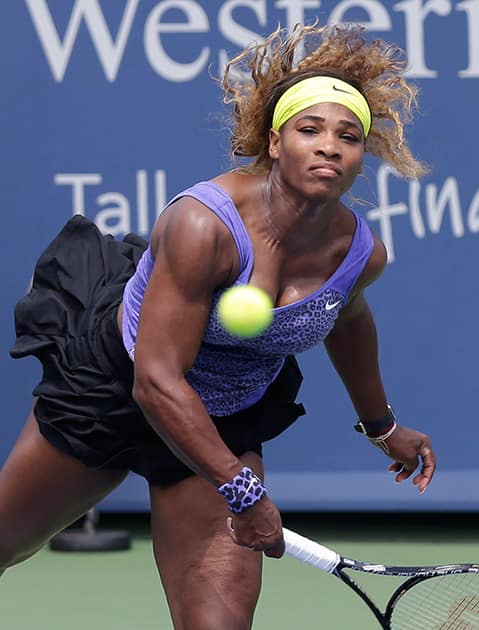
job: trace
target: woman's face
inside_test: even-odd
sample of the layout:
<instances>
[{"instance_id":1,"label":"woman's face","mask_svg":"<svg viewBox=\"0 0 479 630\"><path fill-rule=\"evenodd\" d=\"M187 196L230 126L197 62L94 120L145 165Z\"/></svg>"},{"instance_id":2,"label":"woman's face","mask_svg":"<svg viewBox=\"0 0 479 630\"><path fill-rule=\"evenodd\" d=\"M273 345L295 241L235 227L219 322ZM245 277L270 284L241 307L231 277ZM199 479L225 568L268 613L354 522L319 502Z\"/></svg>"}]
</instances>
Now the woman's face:
<instances>
[{"instance_id":1,"label":"woman's face","mask_svg":"<svg viewBox=\"0 0 479 630\"><path fill-rule=\"evenodd\" d=\"M309 199L338 199L344 193L350 189L356 177L362 170L364 154L364 134L358 118L347 108L335 103L320 103L300 112L285 123L280 131L270 130L269 156L275 161L273 169L279 169L276 174L285 185Z\"/></svg>"}]
</instances>

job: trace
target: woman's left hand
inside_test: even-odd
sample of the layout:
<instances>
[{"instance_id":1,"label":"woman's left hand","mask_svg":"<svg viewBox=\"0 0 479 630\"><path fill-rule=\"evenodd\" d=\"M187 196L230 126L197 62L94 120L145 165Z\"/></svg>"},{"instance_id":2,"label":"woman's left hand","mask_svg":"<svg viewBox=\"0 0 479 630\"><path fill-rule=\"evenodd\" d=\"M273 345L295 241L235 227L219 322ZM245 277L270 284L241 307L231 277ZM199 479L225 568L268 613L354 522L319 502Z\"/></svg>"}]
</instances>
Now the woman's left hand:
<instances>
[{"instance_id":1,"label":"woman's left hand","mask_svg":"<svg viewBox=\"0 0 479 630\"><path fill-rule=\"evenodd\" d=\"M389 471L396 473L395 480L397 484L410 477L420 465L420 471L413 478L412 482L418 489L421 494L430 483L433 477L436 467L436 460L430 439L426 434L398 425L393 433L385 442L382 448L394 461L388 468ZM381 447L380 443L376 445Z\"/></svg>"}]
</instances>

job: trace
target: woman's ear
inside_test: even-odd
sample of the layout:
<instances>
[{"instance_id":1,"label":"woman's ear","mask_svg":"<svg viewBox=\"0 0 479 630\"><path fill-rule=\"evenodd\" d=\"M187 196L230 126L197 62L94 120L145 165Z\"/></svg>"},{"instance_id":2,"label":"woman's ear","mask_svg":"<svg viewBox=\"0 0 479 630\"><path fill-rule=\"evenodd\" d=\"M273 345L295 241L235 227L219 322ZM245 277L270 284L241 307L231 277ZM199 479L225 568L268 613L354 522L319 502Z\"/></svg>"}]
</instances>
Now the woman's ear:
<instances>
[{"instance_id":1,"label":"woman's ear","mask_svg":"<svg viewBox=\"0 0 479 630\"><path fill-rule=\"evenodd\" d=\"M269 147L268 149L270 159L276 160L279 158L280 146L280 133L274 129L270 129L269 134Z\"/></svg>"}]
</instances>

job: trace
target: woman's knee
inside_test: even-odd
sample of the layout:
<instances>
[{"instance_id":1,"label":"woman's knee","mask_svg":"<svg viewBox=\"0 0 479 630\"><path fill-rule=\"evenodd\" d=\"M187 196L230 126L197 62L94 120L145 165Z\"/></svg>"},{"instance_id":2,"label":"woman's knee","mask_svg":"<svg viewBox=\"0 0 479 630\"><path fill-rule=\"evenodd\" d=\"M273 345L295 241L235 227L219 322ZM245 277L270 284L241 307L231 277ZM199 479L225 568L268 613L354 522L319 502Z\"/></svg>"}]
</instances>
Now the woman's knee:
<instances>
[{"instance_id":1,"label":"woman's knee","mask_svg":"<svg viewBox=\"0 0 479 630\"><path fill-rule=\"evenodd\" d=\"M205 605L195 610L190 609L182 612L180 623L174 626L176 630L216 630L220 629L235 630L251 630L253 623L253 614L246 614L242 610L240 614L223 608L216 608L206 603Z\"/></svg>"},{"instance_id":2,"label":"woman's knee","mask_svg":"<svg viewBox=\"0 0 479 630\"><path fill-rule=\"evenodd\" d=\"M16 552L11 549L7 549L5 554L0 547L0 578L6 570L30 558L41 549L43 545L37 549L26 552Z\"/></svg>"},{"instance_id":3,"label":"woman's knee","mask_svg":"<svg viewBox=\"0 0 479 630\"><path fill-rule=\"evenodd\" d=\"M242 562L227 554L213 562L198 562L189 566L184 576L178 583L178 588L170 591L170 599L172 615L177 630L215 630L219 628L231 630L250 630L252 624L261 586L261 557L255 558L253 564L247 556ZM171 596L176 600L171 603Z\"/></svg>"},{"instance_id":4,"label":"woman's knee","mask_svg":"<svg viewBox=\"0 0 479 630\"><path fill-rule=\"evenodd\" d=\"M48 540L40 542L28 544L22 541L22 537L18 535L18 531L15 536L4 527L0 527L0 576L9 568L24 561L32 556L46 544Z\"/></svg>"},{"instance_id":5,"label":"woman's knee","mask_svg":"<svg viewBox=\"0 0 479 630\"><path fill-rule=\"evenodd\" d=\"M4 482L4 473L0 471L0 574L8 568L32 556L48 542L51 533L40 525L41 520L40 516L33 506L28 507L28 500L25 496L22 503L18 496L16 501L10 485Z\"/></svg>"}]
</instances>

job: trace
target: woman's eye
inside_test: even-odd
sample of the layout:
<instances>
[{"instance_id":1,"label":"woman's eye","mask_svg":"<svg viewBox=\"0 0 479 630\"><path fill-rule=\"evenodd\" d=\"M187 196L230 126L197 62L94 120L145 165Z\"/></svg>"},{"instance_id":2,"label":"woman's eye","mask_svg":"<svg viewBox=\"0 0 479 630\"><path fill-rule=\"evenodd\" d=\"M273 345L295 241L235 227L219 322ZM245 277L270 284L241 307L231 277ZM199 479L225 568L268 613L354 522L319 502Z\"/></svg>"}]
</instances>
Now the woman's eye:
<instances>
[{"instance_id":1,"label":"woman's eye","mask_svg":"<svg viewBox=\"0 0 479 630\"><path fill-rule=\"evenodd\" d=\"M343 133L341 137L346 140L350 142L359 142L360 140L358 137L349 133Z\"/></svg>"},{"instance_id":2,"label":"woman's eye","mask_svg":"<svg viewBox=\"0 0 479 630\"><path fill-rule=\"evenodd\" d=\"M299 131L303 133L317 133L317 131L315 128L311 127L304 127L299 129Z\"/></svg>"}]
</instances>

